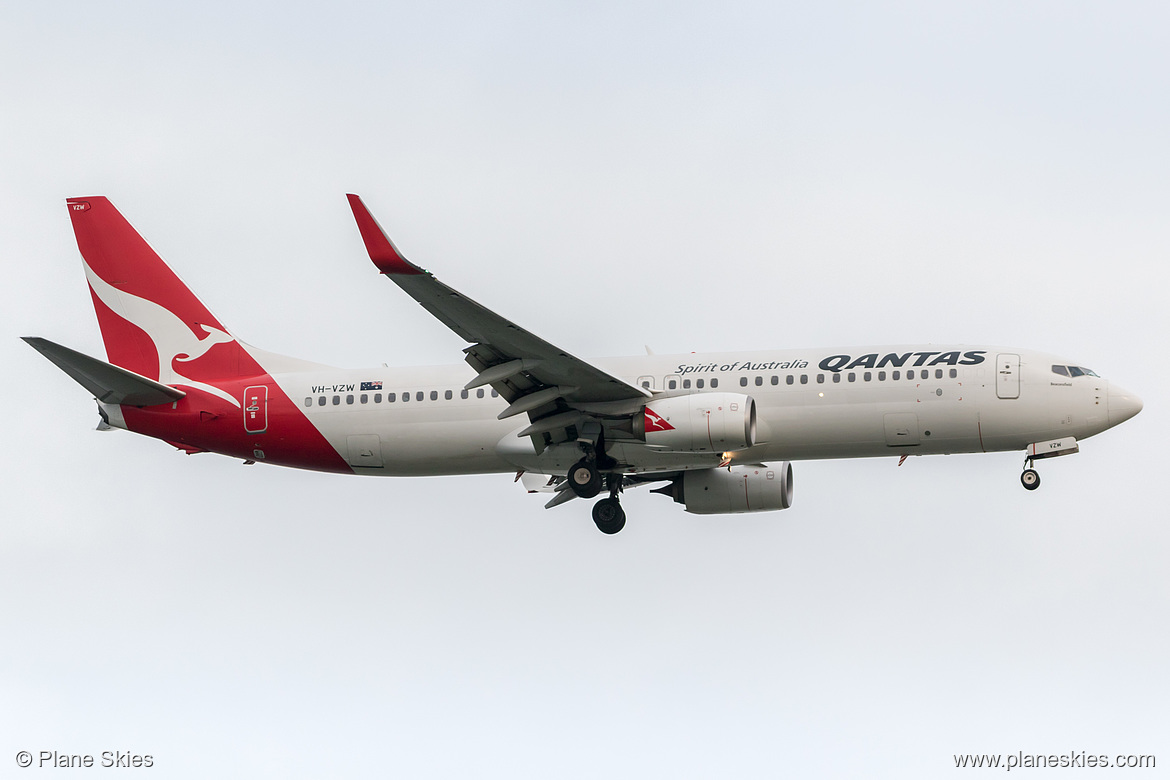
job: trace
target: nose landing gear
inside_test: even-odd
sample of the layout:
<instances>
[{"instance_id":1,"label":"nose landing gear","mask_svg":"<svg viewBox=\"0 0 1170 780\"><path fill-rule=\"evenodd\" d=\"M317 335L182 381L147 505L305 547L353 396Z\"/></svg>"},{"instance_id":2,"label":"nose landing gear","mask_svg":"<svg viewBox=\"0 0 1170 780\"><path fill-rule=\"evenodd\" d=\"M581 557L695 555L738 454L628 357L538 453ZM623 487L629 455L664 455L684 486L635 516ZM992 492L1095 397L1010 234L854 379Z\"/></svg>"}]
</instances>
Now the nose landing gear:
<instances>
[{"instance_id":1,"label":"nose landing gear","mask_svg":"<svg viewBox=\"0 0 1170 780\"><path fill-rule=\"evenodd\" d=\"M1020 477L1023 487L1029 491L1036 490L1040 485L1040 476L1036 470L1032 468L1033 460L1030 456L1025 459L1025 468Z\"/></svg>"},{"instance_id":2,"label":"nose landing gear","mask_svg":"<svg viewBox=\"0 0 1170 780\"><path fill-rule=\"evenodd\" d=\"M1025 448L1024 470L1021 475L1021 482L1026 490L1036 490L1040 484L1040 477L1038 473L1033 467L1034 460L1042 459L1074 454L1079 451L1079 445L1075 437L1072 436L1030 444Z\"/></svg>"}]
</instances>

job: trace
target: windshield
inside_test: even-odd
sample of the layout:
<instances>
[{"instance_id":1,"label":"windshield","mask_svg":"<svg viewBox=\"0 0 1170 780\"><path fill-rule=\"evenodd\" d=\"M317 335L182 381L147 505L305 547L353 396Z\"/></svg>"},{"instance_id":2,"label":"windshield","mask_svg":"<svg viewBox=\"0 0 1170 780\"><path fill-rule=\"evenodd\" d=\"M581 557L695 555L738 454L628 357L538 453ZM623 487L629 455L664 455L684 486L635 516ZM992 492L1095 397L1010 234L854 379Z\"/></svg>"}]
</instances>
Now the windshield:
<instances>
[{"instance_id":1,"label":"windshield","mask_svg":"<svg viewBox=\"0 0 1170 780\"><path fill-rule=\"evenodd\" d=\"M1083 367L1059 365L1052 365L1052 371L1059 375L1073 378L1083 376L1099 377L1100 376L1090 369Z\"/></svg>"}]
</instances>

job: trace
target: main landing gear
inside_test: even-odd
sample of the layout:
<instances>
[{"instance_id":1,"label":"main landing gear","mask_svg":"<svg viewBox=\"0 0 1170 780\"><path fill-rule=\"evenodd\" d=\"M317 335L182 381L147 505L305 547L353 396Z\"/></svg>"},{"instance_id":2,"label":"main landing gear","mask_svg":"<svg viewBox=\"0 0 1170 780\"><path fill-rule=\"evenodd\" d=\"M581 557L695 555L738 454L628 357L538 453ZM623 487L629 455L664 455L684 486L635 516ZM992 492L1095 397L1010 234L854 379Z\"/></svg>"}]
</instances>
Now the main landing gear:
<instances>
[{"instance_id":1,"label":"main landing gear","mask_svg":"<svg viewBox=\"0 0 1170 780\"><path fill-rule=\"evenodd\" d=\"M586 457L579 461L570 468L567 474L567 478L571 490L580 498L593 498L600 492L602 484L601 474L597 468L595 459Z\"/></svg>"},{"instance_id":2,"label":"main landing gear","mask_svg":"<svg viewBox=\"0 0 1170 780\"><path fill-rule=\"evenodd\" d=\"M616 534L624 528L626 520L626 516L616 495L599 500L593 507L592 516L595 523L601 532L609 535Z\"/></svg>"},{"instance_id":3,"label":"main landing gear","mask_svg":"<svg viewBox=\"0 0 1170 780\"><path fill-rule=\"evenodd\" d=\"M626 520L626 515L620 504L618 496L620 492L623 479L621 475L612 473L607 476L607 485L609 497L599 500L594 506L592 512L593 519L599 530L608 535L616 534L624 528Z\"/></svg>"},{"instance_id":4,"label":"main landing gear","mask_svg":"<svg viewBox=\"0 0 1170 780\"><path fill-rule=\"evenodd\" d=\"M599 530L608 535L616 534L625 527L626 516L618 497L622 482L621 474L607 474L606 479L609 496L596 502L592 510L592 517ZM587 451L586 456L576 463L568 470L567 479L570 489L580 498L593 498L601 492L603 479L597 464L597 455Z\"/></svg>"},{"instance_id":5,"label":"main landing gear","mask_svg":"<svg viewBox=\"0 0 1170 780\"><path fill-rule=\"evenodd\" d=\"M1025 459L1025 468L1020 477L1023 487L1029 491L1036 490L1040 485L1040 476L1036 470L1032 468L1033 460L1029 457Z\"/></svg>"}]
</instances>

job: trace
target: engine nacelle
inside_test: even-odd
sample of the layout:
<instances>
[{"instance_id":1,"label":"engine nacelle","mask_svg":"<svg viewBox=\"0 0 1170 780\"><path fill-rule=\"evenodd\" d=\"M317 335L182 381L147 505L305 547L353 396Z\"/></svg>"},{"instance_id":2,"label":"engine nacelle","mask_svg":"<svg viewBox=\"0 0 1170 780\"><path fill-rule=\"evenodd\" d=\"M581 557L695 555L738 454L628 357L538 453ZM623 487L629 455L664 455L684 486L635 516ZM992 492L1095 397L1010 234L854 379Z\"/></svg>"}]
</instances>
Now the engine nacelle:
<instances>
[{"instance_id":1,"label":"engine nacelle","mask_svg":"<svg viewBox=\"0 0 1170 780\"><path fill-rule=\"evenodd\" d=\"M754 446L756 438L756 409L754 400L749 396L733 393L698 393L661 399L650 402L635 419L635 432L643 436L648 444L679 452L731 452Z\"/></svg>"},{"instance_id":2,"label":"engine nacelle","mask_svg":"<svg viewBox=\"0 0 1170 780\"><path fill-rule=\"evenodd\" d=\"M776 464L738 465L730 467L686 471L669 485L652 491L672 496L675 501L684 505L687 512L697 514L741 513L782 510L791 507L793 491L792 469L789 461Z\"/></svg>"}]
</instances>

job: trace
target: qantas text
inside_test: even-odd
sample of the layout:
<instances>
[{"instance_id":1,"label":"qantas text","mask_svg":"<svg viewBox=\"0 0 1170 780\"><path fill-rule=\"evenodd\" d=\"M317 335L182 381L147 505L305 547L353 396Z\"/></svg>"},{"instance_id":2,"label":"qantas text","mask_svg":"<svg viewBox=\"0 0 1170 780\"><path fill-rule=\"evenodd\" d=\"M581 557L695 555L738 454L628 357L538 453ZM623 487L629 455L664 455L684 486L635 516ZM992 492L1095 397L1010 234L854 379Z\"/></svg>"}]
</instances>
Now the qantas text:
<instances>
[{"instance_id":1,"label":"qantas text","mask_svg":"<svg viewBox=\"0 0 1170 780\"><path fill-rule=\"evenodd\" d=\"M818 363L820 369L836 372L843 370L858 368L883 368L888 366L898 368L907 364L912 356L916 359L909 365L914 367L944 365L975 365L984 362L985 350L962 352L956 351L942 352L938 351L905 353L892 353L881 356L875 353L863 355L855 359L849 355L836 355L825 358Z\"/></svg>"}]
</instances>

